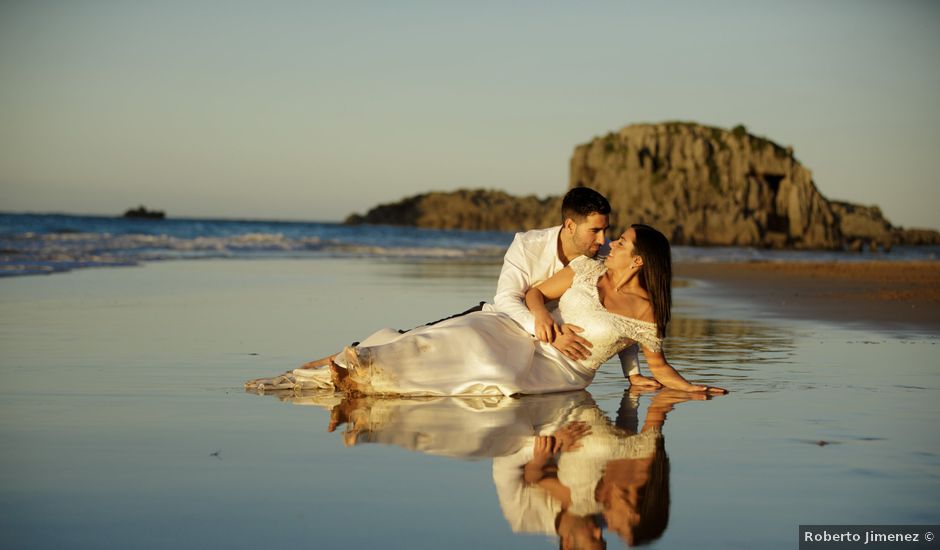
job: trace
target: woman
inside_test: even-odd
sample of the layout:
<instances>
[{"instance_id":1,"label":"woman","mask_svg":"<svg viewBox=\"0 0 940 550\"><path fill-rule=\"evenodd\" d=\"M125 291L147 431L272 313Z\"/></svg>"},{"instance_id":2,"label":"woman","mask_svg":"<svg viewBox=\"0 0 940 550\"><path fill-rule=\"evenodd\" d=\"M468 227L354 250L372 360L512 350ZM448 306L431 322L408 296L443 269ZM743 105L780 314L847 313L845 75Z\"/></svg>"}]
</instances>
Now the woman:
<instances>
[{"instance_id":1,"label":"woman","mask_svg":"<svg viewBox=\"0 0 940 550\"><path fill-rule=\"evenodd\" d=\"M611 245L611 255L603 262L580 256L547 281L527 292L526 303L536 316L536 339L506 315L498 312L477 312L400 334L390 328L378 332L343 353L315 361L280 377L246 382L247 389L295 389L333 387L350 393L412 395L495 395L536 394L587 388L602 363L627 346L639 342L655 379L667 387L681 390L724 393L723 389L690 384L664 360L661 347L671 308L671 264L669 243L662 234L646 225L634 225ZM593 343L589 356L576 362L551 345L563 322L584 328L583 336ZM554 318L544 306L545 299L560 299Z\"/></svg>"},{"instance_id":2,"label":"woman","mask_svg":"<svg viewBox=\"0 0 940 550\"><path fill-rule=\"evenodd\" d=\"M596 345L600 342L608 347L602 351L592 349L592 355L605 355L608 349L618 347L611 355L622 349L624 335L636 334L635 340L640 344L652 376L665 387L685 391L711 391L715 393L726 393L722 389L690 384L665 360L661 346L671 314L671 294L672 274L670 245L664 235L650 226L635 223L617 240L610 243L610 252L602 266L599 262L577 271L567 268L559 272L555 276L527 292L526 303L536 318L536 335L543 343L552 341L558 326L544 305L546 299L557 299L574 286L578 276L584 280L578 288L591 288L589 292L576 294L578 303L572 310L580 312L592 311L596 317L577 321L567 321L585 328L583 336ZM619 333L608 329L610 325L623 328Z\"/></svg>"}]
</instances>

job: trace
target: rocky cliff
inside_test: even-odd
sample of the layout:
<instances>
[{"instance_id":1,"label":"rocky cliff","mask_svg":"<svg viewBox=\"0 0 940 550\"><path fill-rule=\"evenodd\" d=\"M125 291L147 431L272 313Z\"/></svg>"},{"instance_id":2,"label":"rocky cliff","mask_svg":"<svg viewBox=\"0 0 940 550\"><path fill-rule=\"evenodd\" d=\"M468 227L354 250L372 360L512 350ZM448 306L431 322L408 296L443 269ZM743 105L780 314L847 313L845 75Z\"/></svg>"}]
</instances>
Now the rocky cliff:
<instances>
[{"instance_id":1,"label":"rocky cliff","mask_svg":"<svg viewBox=\"0 0 940 550\"><path fill-rule=\"evenodd\" d=\"M864 247L889 249L895 244L940 244L940 233L932 230L906 230L890 225L878 208L827 200L816 187L811 172L797 160L792 149L748 133L743 126L728 130L691 123L634 124L576 147L571 160L569 187L589 186L606 195L613 209L612 230L615 235L628 223L647 223L663 231L674 244L747 246L812 249L860 249ZM519 230L558 224L560 198L513 197L500 191L462 190L450 193L427 193L376 207L363 216L351 215L347 223L401 224L440 228Z\"/></svg>"},{"instance_id":2,"label":"rocky cliff","mask_svg":"<svg viewBox=\"0 0 940 550\"><path fill-rule=\"evenodd\" d=\"M792 149L750 134L741 125L730 131L696 124L675 122L671 123L632 125L577 147L571 160L570 186L589 186L606 195L617 215L615 224L642 222L658 227L677 244L706 245L743 245L781 248L828 249L871 247L889 248L904 239L904 235L883 218L878 208L829 201L817 189L810 171L797 160Z\"/></svg>"},{"instance_id":3,"label":"rocky cliff","mask_svg":"<svg viewBox=\"0 0 940 550\"><path fill-rule=\"evenodd\" d=\"M516 197L501 191L476 189L447 192L433 192L412 196L395 203L383 204L372 209L363 216L354 214L345 219L347 224L368 223L372 224L403 225L444 229L515 231L556 225L560 223L561 198L557 196L540 199L534 196Z\"/></svg>"},{"instance_id":4,"label":"rocky cliff","mask_svg":"<svg viewBox=\"0 0 940 550\"><path fill-rule=\"evenodd\" d=\"M575 148L570 166L570 186L589 186L606 195L617 215L615 225L640 222L656 226L677 244L708 245L741 245L773 247L827 249L874 247L890 248L894 244L913 242L940 242L940 234L934 231L905 231L890 224L877 208L827 200L817 189L810 171L795 158L792 149L750 134L741 126L728 130L689 123L633 124Z\"/></svg>"}]
</instances>

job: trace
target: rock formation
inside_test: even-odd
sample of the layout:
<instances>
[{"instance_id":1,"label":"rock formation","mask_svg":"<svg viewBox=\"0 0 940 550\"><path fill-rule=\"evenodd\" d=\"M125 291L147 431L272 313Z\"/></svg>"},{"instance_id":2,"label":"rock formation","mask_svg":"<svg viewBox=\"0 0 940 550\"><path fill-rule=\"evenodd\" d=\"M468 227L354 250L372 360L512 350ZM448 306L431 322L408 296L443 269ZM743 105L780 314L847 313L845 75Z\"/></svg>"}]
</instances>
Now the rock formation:
<instances>
[{"instance_id":1,"label":"rock formation","mask_svg":"<svg viewBox=\"0 0 940 550\"><path fill-rule=\"evenodd\" d=\"M570 165L569 187L588 186L607 196L613 209L612 234L618 234L628 223L647 223L663 231L674 244L813 249L835 249L890 248L895 244L940 244L940 233L932 230L908 230L890 225L878 208L827 200L817 189L810 171L795 158L792 149L748 133L742 125L729 130L689 123L634 124L576 147ZM513 197L500 191L462 190L450 193L426 193L376 207L363 216L351 215L346 223L368 223L479 230L521 230L558 224L560 198Z\"/></svg>"},{"instance_id":2,"label":"rock formation","mask_svg":"<svg viewBox=\"0 0 940 550\"><path fill-rule=\"evenodd\" d=\"M124 218L135 219L157 220L161 220L165 219L165 211L149 210L142 205L140 205L137 209L127 209L123 215Z\"/></svg>"},{"instance_id":3,"label":"rock formation","mask_svg":"<svg viewBox=\"0 0 940 550\"><path fill-rule=\"evenodd\" d=\"M395 203L378 205L363 216L354 214L345 219L347 224L368 223L372 224L403 225L444 229L515 231L555 225L559 224L561 197L539 199L535 196L515 197L501 191L477 189L448 192L433 192L412 196Z\"/></svg>"},{"instance_id":4,"label":"rock formation","mask_svg":"<svg viewBox=\"0 0 940 550\"><path fill-rule=\"evenodd\" d=\"M816 188L811 172L795 158L792 149L750 134L741 125L730 131L691 123L670 122L659 124L636 124L576 147L570 165L570 186L589 186L607 196L617 216L613 225L622 226L629 223L647 223L660 229L676 244L705 245L742 245L781 248L824 249L857 248L864 246L890 248L893 244L908 242L908 234L886 221L878 208L828 201ZM924 232L920 238L940 242L937 232Z\"/></svg>"}]
</instances>

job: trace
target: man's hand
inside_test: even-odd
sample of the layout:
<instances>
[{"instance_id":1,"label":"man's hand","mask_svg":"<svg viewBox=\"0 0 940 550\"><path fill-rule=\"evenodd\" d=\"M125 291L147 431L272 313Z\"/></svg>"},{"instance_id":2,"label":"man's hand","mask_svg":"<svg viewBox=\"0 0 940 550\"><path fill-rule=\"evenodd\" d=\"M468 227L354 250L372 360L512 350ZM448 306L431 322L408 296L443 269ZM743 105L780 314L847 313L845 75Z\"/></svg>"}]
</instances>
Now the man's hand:
<instances>
[{"instance_id":1,"label":"man's hand","mask_svg":"<svg viewBox=\"0 0 940 550\"><path fill-rule=\"evenodd\" d=\"M555 335L552 345L567 357L574 360L580 360L585 359L589 356L592 345L589 341L578 335L583 329L575 325L567 324L563 324Z\"/></svg>"}]
</instances>

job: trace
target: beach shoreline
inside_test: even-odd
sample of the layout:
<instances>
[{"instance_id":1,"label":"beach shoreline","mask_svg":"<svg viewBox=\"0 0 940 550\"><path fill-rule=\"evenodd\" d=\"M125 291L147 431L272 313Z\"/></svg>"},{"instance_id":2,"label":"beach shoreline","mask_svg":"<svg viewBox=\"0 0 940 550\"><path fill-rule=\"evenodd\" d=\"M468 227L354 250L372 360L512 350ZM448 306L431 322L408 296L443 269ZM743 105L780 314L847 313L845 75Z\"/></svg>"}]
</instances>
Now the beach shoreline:
<instances>
[{"instance_id":1,"label":"beach shoreline","mask_svg":"<svg viewBox=\"0 0 940 550\"><path fill-rule=\"evenodd\" d=\"M775 316L794 319L807 319L863 326L876 329L897 330L940 331L940 262L913 261L909 262L802 262L676 263L675 274L676 278L703 282L709 286L709 290L722 295L746 300Z\"/></svg>"}]
</instances>

